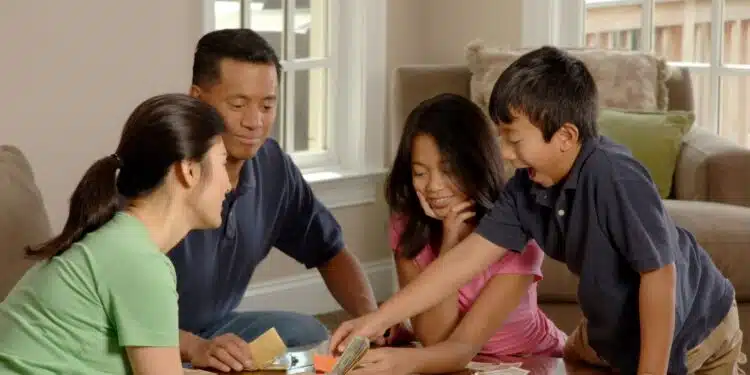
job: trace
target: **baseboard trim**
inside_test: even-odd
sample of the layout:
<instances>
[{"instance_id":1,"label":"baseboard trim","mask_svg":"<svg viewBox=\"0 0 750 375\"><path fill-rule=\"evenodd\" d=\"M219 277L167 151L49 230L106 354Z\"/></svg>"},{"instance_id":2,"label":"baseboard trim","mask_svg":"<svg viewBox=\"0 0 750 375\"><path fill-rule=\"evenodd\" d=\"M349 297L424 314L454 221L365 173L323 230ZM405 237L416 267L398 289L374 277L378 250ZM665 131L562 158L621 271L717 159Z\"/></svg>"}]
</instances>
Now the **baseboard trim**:
<instances>
[{"instance_id":1,"label":"baseboard trim","mask_svg":"<svg viewBox=\"0 0 750 375\"><path fill-rule=\"evenodd\" d=\"M310 270L301 275L292 276L259 283L251 284L236 311L257 311L262 310L291 311L313 315L326 313L342 309L331 295L317 270ZM391 258L382 260L364 263L363 268L373 288L376 299L382 301L390 297L394 289L394 266Z\"/></svg>"}]
</instances>

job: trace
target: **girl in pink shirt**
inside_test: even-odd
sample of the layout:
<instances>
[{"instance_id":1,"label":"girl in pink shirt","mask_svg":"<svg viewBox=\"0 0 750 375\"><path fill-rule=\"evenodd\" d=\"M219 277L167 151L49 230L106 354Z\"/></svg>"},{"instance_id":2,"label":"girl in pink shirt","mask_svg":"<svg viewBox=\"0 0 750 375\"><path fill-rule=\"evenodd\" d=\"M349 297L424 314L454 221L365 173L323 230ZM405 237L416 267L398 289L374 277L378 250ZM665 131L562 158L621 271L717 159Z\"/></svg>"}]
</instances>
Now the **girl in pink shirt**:
<instances>
[{"instance_id":1,"label":"girl in pink shirt","mask_svg":"<svg viewBox=\"0 0 750 375\"><path fill-rule=\"evenodd\" d=\"M462 239L472 232L479 218L483 216L502 192L503 184L500 150L495 135L480 108L466 98L451 94L442 94L422 102L408 117L396 158L386 184L386 198L392 212L390 227L390 243L394 253L401 288L409 283L431 262L454 247ZM376 374L443 373L463 369L469 361L508 362L512 357L541 356L561 356L566 337L537 306L537 282L542 279L541 266L544 254L533 239L521 253L509 253L450 297L411 320L415 336L425 348L383 348L372 350L362 359L363 366L352 374Z\"/></svg>"}]
</instances>

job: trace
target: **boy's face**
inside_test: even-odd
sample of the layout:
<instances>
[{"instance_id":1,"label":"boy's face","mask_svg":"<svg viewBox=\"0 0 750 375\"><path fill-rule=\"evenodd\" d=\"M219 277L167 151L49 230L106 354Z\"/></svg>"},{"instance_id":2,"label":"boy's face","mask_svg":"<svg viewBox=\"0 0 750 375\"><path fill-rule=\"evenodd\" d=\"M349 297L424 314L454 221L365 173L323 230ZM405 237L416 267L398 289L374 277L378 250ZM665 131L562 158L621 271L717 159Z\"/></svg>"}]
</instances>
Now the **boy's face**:
<instances>
[{"instance_id":1,"label":"boy's face","mask_svg":"<svg viewBox=\"0 0 750 375\"><path fill-rule=\"evenodd\" d=\"M510 124L500 123L498 128L501 139L501 153L504 160L508 161L516 168L520 169L527 168L530 179L543 187L548 188L556 184L566 177L570 170L580 149L577 129L574 125L566 123L553 135L549 142L545 142L542 131L530 122L527 116L521 113L513 113L515 120Z\"/></svg>"}]
</instances>

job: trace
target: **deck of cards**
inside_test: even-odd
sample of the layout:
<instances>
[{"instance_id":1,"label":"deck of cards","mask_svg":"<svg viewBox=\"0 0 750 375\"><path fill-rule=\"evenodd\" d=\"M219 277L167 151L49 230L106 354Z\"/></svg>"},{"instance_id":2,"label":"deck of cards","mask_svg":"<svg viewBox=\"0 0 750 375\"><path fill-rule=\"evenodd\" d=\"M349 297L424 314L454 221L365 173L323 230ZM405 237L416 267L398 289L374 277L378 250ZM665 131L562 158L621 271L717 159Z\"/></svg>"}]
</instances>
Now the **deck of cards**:
<instances>
[{"instance_id":1,"label":"deck of cards","mask_svg":"<svg viewBox=\"0 0 750 375\"><path fill-rule=\"evenodd\" d=\"M469 362L465 368L477 375L526 375L530 372L519 367L522 363L491 363L473 362Z\"/></svg>"}]
</instances>

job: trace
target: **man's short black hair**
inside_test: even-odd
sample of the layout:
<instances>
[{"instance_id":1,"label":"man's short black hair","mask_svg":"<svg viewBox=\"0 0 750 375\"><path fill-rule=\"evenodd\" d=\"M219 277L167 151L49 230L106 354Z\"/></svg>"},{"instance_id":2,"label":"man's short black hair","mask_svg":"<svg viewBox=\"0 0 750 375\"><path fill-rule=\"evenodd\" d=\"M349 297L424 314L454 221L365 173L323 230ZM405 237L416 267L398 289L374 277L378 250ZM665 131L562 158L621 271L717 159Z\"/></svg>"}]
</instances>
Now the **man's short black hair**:
<instances>
[{"instance_id":1,"label":"man's short black hair","mask_svg":"<svg viewBox=\"0 0 750 375\"><path fill-rule=\"evenodd\" d=\"M227 58L243 62L272 65L276 68L277 74L280 78L281 66L277 54L268 42L255 31L248 29L223 29L207 33L198 41L194 55L192 84L197 86L206 87L216 83L220 77L219 65L222 60Z\"/></svg>"},{"instance_id":2,"label":"man's short black hair","mask_svg":"<svg viewBox=\"0 0 750 375\"><path fill-rule=\"evenodd\" d=\"M565 123L571 123L578 128L580 142L597 136L598 94L593 77L582 61L566 52L555 47L545 46L524 54L503 71L493 88L489 102L489 115L494 123L511 123L514 119L513 112L520 113L528 117L531 123L540 129L545 141L549 142L553 135Z\"/></svg>"}]
</instances>

